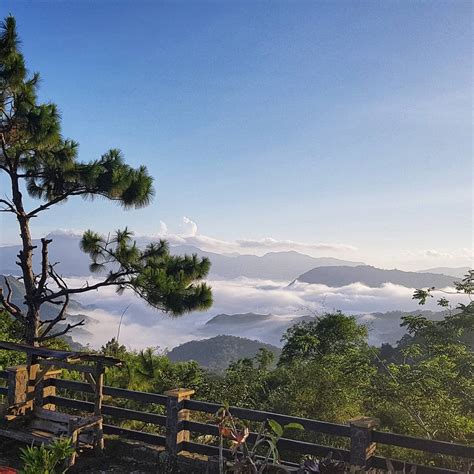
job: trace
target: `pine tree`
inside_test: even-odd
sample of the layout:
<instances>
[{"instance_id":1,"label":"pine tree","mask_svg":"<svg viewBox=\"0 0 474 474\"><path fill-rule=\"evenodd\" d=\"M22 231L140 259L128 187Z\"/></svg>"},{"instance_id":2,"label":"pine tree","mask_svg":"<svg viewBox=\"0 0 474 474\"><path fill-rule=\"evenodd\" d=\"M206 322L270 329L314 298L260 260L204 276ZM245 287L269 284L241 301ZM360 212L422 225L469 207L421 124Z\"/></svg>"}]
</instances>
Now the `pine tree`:
<instances>
[{"instance_id":1,"label":"pine tree","mask_svg":"<svg viewBox=\"0 0 474 474\"><path fill-rule=\"evenodd\" d=\"M116 231L112 237L106 238L90 230L85 233L80 246L91 258L91 270L103 276L98 283L78 288L69 288L55 264L48 261L48 250L52 240L41 238L41 269L36 273L31 260L36 249L33 243L30 230L31 222L54 206L76 197L90 200L99 197L115 201L125 208L139 208L149 205L154 194L152 178L144 166L135 169L126 164L120 150L113 148L92 162L81 162L78 158L78 145L74 140L62 138L60 118L56 104L38 102L37 91L40 77L37 73L29 75L20 49L14 17L8 16L1 26L0 48L0 170L11 184L9 193L0 199L1 211L15 215L20 230L21 246L18 259L25 291L25 310L12 302L10 285L5 295L0 291L0 302L7 312L24 327L24 341L32 346L65 334L84 321L66 324L69 296L109 286L115 287L119 293L126 289L131 289L153 307L174 315L210 307L212 300L210 288L201 281L209 271L210 261L194 256L171 256L166 241L150 244L144 249L138 248L128 228ZM58 304L58 314L50 320L40 319L41 305L47 302ZM24 194L39 200L39 205L33 209L25 209Z\"/></svg>"}]
</instances>

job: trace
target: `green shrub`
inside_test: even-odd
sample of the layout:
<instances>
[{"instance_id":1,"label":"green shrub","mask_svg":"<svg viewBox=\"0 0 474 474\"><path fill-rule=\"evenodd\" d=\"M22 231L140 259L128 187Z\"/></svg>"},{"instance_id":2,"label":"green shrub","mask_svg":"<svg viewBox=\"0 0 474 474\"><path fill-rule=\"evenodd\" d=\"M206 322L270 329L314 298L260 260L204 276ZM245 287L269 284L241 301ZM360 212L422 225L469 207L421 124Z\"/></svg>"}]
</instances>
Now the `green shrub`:
<instances>
[{"instance_id":1,"label":"green shrub","mask_svg":"<svg viewBox=\"0 0 474 474\"><path fill-rule=\"evenodd\" d=\"M49 445L43 445L36 447L32 446L21 449L21 459L23 462L22 474L53 474L64 473L68 470L65 467L65 462L74 452L70 439L59 439Z\"/></svg>"}]
</instances>

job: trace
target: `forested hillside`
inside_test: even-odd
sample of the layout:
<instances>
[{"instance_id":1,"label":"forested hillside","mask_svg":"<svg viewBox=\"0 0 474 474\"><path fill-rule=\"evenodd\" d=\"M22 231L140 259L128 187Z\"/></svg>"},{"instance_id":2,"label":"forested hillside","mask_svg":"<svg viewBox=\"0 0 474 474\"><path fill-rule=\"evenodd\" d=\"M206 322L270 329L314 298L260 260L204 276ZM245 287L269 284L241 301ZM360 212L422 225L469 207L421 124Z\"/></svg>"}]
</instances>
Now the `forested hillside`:
<instances>
[{"instance_id":1,"label":"forested hillside","mask_svg":"<svg viewBox=\"0 0 474 474\"><path fill-rule=\"evenodd\" d=\"M276 361L279 357L281 350L274 346L257 341L239 337L222 335L211 338L188 342L176 347L167 354L170 360L177 362L192 360L197 362L204 368L214 371L223 371L233 362L246 358L254 358L262 348L270 352Z\"/></svg>"}]
</instances>

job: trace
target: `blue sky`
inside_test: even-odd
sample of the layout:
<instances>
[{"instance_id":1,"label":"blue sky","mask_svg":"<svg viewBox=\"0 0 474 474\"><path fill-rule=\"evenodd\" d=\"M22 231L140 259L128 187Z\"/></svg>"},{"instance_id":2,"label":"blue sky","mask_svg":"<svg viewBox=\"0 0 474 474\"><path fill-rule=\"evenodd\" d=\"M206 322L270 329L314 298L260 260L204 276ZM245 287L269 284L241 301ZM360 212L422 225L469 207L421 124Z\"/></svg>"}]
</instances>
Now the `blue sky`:
<instances>
[{"instance_id":1,"label":"blue sky","mask_svg":"<svg viewBox=\"0 0 474 474\"><path fill-rule=\"evenodd\" d=\"M472 54L471 3L466 1L385 1L163 2L141 1L3 1L1 15L12 13L16 18L29 68L42 74L41 99L57 102L62 113L64 135L79 140L82 159L93 159L111 147L121 148L132 165L146 164L156 181L157 196L149 209L125 212L110 203L70 202L34 223L33 234L38 237L54 229L94 229L105 232L127 225L139 234L157 235L166 222L171 239L175 236L199 238L211 249L241 247L252 252L289 248L304 250L303 244L326 243L328 247L308 246L307 251L316 255L330 255L382 265L407 268L468 264L472 243ZM17 233L13 222L3 216L0 241L14 243ZM183 224L183 215L197 224Z\"/></svg>"}]
</instances>

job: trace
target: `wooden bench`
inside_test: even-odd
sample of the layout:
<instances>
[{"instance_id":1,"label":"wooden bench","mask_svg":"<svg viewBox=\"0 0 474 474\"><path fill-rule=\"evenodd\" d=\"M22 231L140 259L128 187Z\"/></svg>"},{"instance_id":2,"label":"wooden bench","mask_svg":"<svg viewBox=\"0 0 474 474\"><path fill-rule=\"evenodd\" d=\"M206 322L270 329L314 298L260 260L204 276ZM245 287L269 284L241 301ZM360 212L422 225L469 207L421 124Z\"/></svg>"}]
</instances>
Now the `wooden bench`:
<instances>
[{"instance_id":1,"label":"wooden bench","mask_svg":"<svg viewBox=\"0 0 474 474\"><path fill-rule=\"evenodd\" d=\"M48 444L59 438L69 437L75 450L69 461L69 466L73 465L80 447L89 447L101 452L104 446L102 407L104 370L107 365L121 365L120 361L111 357L95 354L54 350L47 348L33 347L4 341L0 341L0 349L13 350L26 353L29 360L28 365L9 368L7 403L4 421L0 426L0 436L6 437L30 444ZM64 368L82 373L91 387L94 400L94 415L78 416L55 411L54 398L56 390L50 379L58 376L61 372L53 368Z\"/></svg>"},{"instance_id":2,"label":"wooden bench","mask_svg":"<svg viewBox=\"0 0 474 474\"><path fill-rule=\"evenodd\" d=\"M37 408L27 415L20 418L7 415L5 418L7 422L6 426L0 426L0 435L12 439L29 444L48 444L53 443L56 439L65 437L70 438L75 451L69 460L70 467L74 464L77 453L80 448L97 448L100 441L97 435L97 428L102 425L102 416L89 416L87 417L71 415L41 408Z\"/></svg>"}]
</instances>

